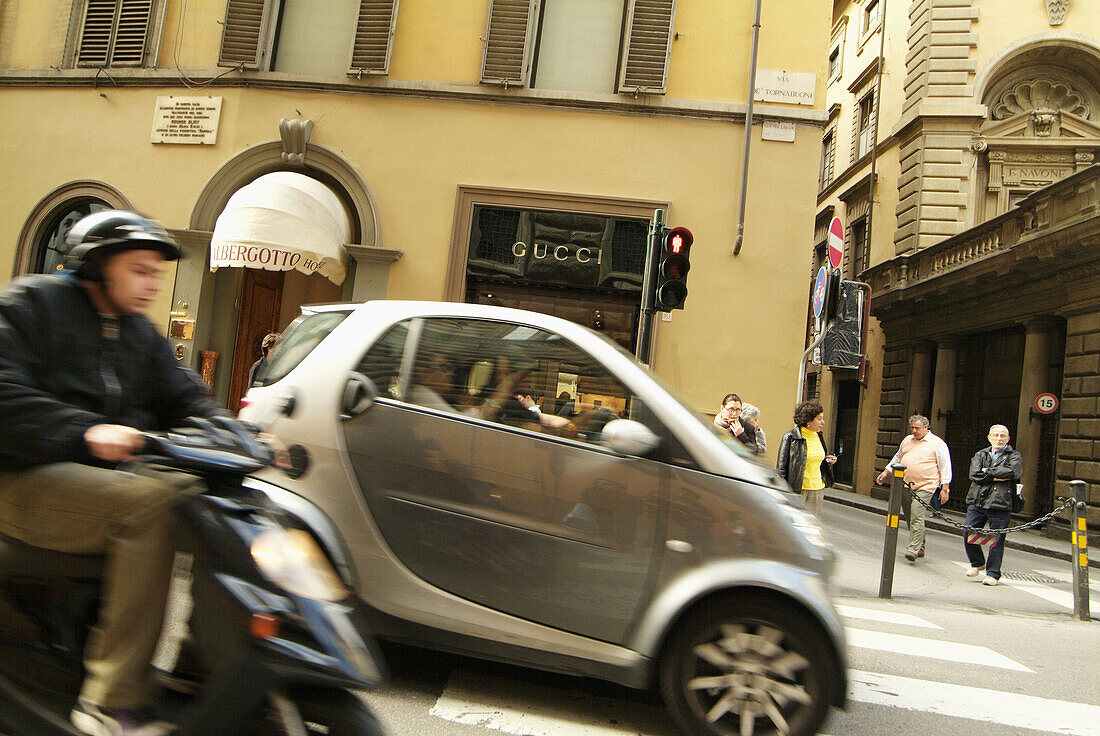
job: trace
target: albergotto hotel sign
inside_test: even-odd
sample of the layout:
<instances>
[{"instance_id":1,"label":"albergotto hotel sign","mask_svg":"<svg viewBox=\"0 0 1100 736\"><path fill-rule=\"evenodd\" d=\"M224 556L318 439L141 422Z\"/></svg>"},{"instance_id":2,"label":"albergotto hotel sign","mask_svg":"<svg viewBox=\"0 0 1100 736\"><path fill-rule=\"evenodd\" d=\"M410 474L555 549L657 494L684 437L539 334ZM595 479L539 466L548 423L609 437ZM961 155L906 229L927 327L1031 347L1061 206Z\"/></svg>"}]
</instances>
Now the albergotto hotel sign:
<instances>
[{"instance_id":1,"label":"albergotto hotel sign","mask_svg":"<svg viewBox=\"0 0 1100 736\"><path fill-rule=\"evenodd\" d=\"M812 106L814 102L816 83L816 75L812 73L805 73L763 69L758 69L757 74L754 100L758 101L808 105Z\"/></svg>"}]
</instances>

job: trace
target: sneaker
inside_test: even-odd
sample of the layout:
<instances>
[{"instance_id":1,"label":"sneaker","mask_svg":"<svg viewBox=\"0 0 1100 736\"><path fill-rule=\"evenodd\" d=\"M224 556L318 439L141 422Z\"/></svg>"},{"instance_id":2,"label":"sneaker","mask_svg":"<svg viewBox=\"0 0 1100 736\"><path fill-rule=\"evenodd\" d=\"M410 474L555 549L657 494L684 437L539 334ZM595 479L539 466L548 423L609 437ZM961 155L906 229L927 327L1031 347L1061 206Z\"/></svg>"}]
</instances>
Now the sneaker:
<instances>
[{"instance_id":1,"label":"sneaker","mask_svg":"<svg viewBox=\"0 0 1100 736\"><path fill-rule=\"evenodd\" d=\"M983 583L984 585L993 586L999 585L999 579L988 575L984 578Z\"/></svg>"},{"instance_id":2,"label":"sneaker","mask_svg":"<svg viewBox=\"0 0 1100 736\"><path fill-rule=\"evenodd\" d=\"M925 550L922 546L922 548L920 548L916 554L916 558L921 558L925 557Z\"/></svg>"},{"instance_id":3,"label":"sneaker","mask_svg":"<svg viewBox=\"0 0 1100 736\"><path fill-rule=\"evenodd\" d=\"M913 562L917 559L917 555L915 553L906 551L905 555L905 559L908 561Z\"/></svg>"},{"instance_id":4,"label":"sneaker","mask_svg":"<svg viewBox=\"0 0 1100 736\"><path fill-rule=\"evenodd\" d=\"M79 699L70 716L72 724L81 732L90 736L165 736L175 730L175 726L157 718L151 709L121 709L103 708L84 700Z\"/></svg>"},{"instance_id":5,"label":"sneaker","mask_svg":"<svg viewBox=\"0 0 1100 736\"><path fill-rule=\"evenodd\" d=\"M985 564L980 566L971 566L965 573L966 577L972 578L977 577L979 573L985 569Z\"/></svg>"}]
</instances>

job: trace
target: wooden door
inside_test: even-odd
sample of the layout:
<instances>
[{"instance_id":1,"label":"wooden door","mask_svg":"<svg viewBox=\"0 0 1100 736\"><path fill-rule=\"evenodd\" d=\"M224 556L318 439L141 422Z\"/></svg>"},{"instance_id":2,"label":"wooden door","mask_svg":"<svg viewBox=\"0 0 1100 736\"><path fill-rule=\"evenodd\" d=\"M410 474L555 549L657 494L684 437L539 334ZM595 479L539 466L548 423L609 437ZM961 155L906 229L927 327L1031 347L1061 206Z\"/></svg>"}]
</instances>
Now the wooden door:
<instances>
[{"instance_id":1,"label":"wooden door","mask_svg":"<svg viewBox=\"0 0 1100 736\"><path fill-rule=\"evenodd\" d=\"M248 391L247 380L250 368L261 356L261 343L264 336L277 330L284 277L284 272L249 269L245 270L237 327L228 403L229 409L236 411L239 407L241 397Z\"/></svg>"}]
</instances>

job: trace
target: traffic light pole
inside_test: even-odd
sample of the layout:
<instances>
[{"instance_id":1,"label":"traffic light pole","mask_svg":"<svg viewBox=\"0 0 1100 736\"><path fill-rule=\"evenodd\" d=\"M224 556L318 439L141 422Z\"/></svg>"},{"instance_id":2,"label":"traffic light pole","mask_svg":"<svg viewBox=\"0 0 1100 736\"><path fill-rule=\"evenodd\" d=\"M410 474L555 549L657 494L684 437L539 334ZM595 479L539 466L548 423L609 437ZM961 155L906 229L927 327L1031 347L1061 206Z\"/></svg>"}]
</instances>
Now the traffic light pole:
<instances>
[{"instance_id":1,"label":"traffic light pole","mask_svg":"<svg viewBox=\"0 0 1100 736\"><path fill-rule=\"evenodd\" d=\"M658 241L664 223L665 209L656 209L650 225L643 280L641 308L636 338L636 356L640 362L649 365L652 336L652 323L655 310L655 284L662 245Z\"/></svg>"}]
</instances>

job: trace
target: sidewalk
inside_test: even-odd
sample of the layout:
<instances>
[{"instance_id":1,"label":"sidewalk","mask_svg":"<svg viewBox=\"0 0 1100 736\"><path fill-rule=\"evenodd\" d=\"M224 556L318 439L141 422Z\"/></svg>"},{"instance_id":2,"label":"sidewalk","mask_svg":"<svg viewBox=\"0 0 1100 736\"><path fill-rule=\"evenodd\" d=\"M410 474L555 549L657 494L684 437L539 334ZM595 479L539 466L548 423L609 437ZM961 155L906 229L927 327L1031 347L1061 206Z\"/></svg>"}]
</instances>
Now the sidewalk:
<instances>
[{"instance_id":1,"label":"sidewalk","mask_svg":"<svg viewBox=\"0 0 1100 736\"><path fill-rule=\"evenodd\" d=\"M1070 562L1070 539L1055 539L1047 537L1039 529L1011 533L1007 535L1005 542L1007 548L1016 549ZM826 492L825 500L886 516L888 501L884 499L877 499L854 492L829 487ZM926 521L926 528L942 531L960 533L940 519L928 517ZM944 512L945 516L961 524L965 518L963 514L949 510ZM1100 550L1094 550L1096 554L1090 555L1089 566L1100 568ZM1090 543L1089 548L1095 548Z\"/></svg>"}]
</instances>

